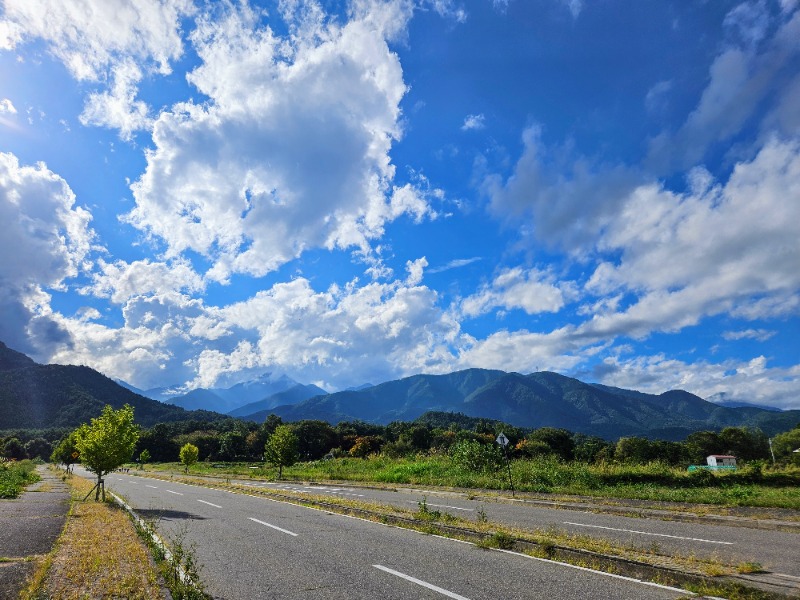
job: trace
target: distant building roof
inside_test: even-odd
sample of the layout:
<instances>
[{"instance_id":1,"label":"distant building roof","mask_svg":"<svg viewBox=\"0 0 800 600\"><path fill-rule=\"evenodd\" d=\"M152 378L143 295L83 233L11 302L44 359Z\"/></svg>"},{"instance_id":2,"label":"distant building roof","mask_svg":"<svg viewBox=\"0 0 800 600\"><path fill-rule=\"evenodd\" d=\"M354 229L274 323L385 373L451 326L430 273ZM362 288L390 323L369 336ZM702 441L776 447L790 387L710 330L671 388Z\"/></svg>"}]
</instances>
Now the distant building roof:
<instances>
[{"instance_id":1,"label":"distant building roof","mask_svg":"<svg viewBox=\"0 0 800 600\"><path fill-rule=\"evenodd\" d=\"M718 455L714 454L716 455L709 455L710 457L719 458L736 458L735 456L731 455Z\"/></svg>"}]
</instances>

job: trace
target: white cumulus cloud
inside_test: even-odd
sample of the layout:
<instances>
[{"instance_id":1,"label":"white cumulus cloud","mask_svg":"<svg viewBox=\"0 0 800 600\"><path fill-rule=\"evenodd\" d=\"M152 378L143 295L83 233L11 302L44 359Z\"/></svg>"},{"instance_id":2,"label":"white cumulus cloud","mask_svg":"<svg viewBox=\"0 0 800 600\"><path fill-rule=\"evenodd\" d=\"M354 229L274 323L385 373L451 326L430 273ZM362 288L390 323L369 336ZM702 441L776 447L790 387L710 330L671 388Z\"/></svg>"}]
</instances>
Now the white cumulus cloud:
<instances>
[{"instance_id":1,"label":"white cumulus cloud","mask_svg":"<svg viewBox=\"0 0 800 600\"><path fill-rule=\"evenodd\" d=\"M574 294L571 284L556 282L553 276L535 269L527 270L517 267L504 270L490 284L485 286L475 294L462 300L460 304L460 312L467 317L475 317L499 308L506 310L520 309L531 315L544 312L558 312Z\"/></svg>"},{"instance_id":2,"label":"white cumulus cloud","mask_svg":"<svg viewBox=\"0 0 800 600\"><path fill-rule=\"evenodd\" d=\"M189 81L210 99L205 104L181 103L162 113L153 125L154 148L147 153L147 170L132 187L136 204L126 221L167 243L171 257L190 249L201 253L216 263L207 277L225 282L232 273L266 274L311 248L354 248L367 253L370 240L382 235L384 224L407 213L417 220L430 213L430 190L409 186L391 186L396 172L388 155L393 141L401 136L399 104L406 90L398 57L388 48L387 39L403 29L411 14L410 5L400 2L357 2L351 19L342 25L331 20L319 26L320 13L300 13L289 37L281 37L247 6L231 7L218 21L201 21L192 38L202 64L189 74ZM302 27L303 19L312 19L312 26Z\"/></svg>"},{"instance_id":3,"label":"white cumulus cloud","mask_svg":"<svg viewBox=\"0 0 800 600\"><path fill-rule=\"evenodd\" d=\"M601 295L613 295L622 290L638 297L632 305L617 312L599 314L581 327L585 333L600 336L626 333L642 337L654 330L676 331L707 316L728 312L752 319L778 317L797 310L796 299L800 290L800 241L797 224L800 220L800 204L789 200L800 195L800 140L784 141L775 139L764 147L752 161L738 164L725 184L710 185L706 177L698 177L706 184L683 195L674 194L654 185L640 187L630 196L618 218L608 226L598 245L602 251L620 253L619 262L602 262L587 283L587 289Z\"/></svg>"},{"instance_id":4,"label":"white cumulus cloud","mask_svg":"<svg viewBox=\"0 0 800 600\"><path fill-rule=\"evenodd\" d=\"M144 102L136 99L138 85L146 74L170 74L172 63L182 55L181 20L196 11L192 0L61 0L57 2L46 0L6 0L0 24L0 49L10 50L23 43L38 39L44 41L49 52L64 65L75 79L103 86L108 81L112 81L109 90L90 93L82 118L83 123L119 128L123 138L129 139L134 131L148 127L150 121L146 116L148 108Z\"/></svg>"},{"instance_id":5,"label":"white cumulus cloud","mask_svg":"<svg viewBox=\"0 0 800 600\"><path fill-rule=\"evenodd\" d=\"M89 267L87 262L95 235L90 227L91 216L88 211L75 205L75 196L66 182L41 163L34 166L21 165L14 154L0 152L0 220L3 224L3 232L0 236L0 310L5 315L0 324L0 338L10 346L40 356L51 344L70 343L68 335L52 318L46 288L60 288L68 280Z\"/></svg>"}]
</instances>

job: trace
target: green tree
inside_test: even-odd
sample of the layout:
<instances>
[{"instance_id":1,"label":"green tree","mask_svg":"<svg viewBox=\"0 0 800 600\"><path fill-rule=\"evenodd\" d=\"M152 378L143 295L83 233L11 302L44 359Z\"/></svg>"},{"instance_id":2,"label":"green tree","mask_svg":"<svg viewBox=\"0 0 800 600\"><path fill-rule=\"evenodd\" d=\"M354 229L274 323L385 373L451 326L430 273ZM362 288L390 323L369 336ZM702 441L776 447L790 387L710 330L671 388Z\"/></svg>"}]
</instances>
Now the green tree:
<instances>
[{"instance_id":1,"label":"green tree","mask_svg":"<svg viewBox=\"0 0 800 600\"><path fill-rule=\"evenodd\" d=\"M180 461L185 467L185 473L188 473L189 468L198 461L199 455L199 451L198 447L191 443L187 443L182 446L179 453Z\"/></svg>"},{"instance_id":2,"label":"green tree","mask_svg":"<svg viewBox=\"0 0 800 600\"><path fill-rule=\"evenodd\" d=\"M278 479L282 478L282 470L284 466L288 467L296 463L298 459L298 453L299 441L297 436L289 425L278 425L273 433L269 438L265 446L265 457L267 462L279 468Z\"/></svg>"},{"instance_id":3,"label":"green tree","mask_svg":"<svg viewBox=\"0 0 800 600\"><path fill-rule=\"evenodd\" d=\"M151 456L148 449L143 449L139 455L138 461L140 465L140 470L147 463L151 460Z\"/></svg>"},{"instance_id":4,"label":"green tree","mask_svg":"<svg viewBox=\"0 0 800 600\"><path fill-rule=\"evenodd\" d=\"M768 459L770 456L768 440L767 436L759 429L755 429L744 427L726 427L720 432L719 436L725 453L731 454L743 461L749 461L763 459Z\"/></svg>"},{"instance_id":5,"label":"green tree","mask_svg":"<svg viewBox=\"0 0 800 600\"><path fill-rule=\"evenodd\" d=\"M26 442L24 446L27 457L30 459L42 458L40 459L45 460L51 455L53 449L52 444L45 439L40 437L36 437Z\"/></svg>"},{"instance_id":6,"label":"green tree","mask_svg":"<svg viewBox=\"0 0 800 600\"><path fill-rule=\"evenodd\" d=\"M455 443L450 449L449 454L454 463L459 467L468 471L490 473L499 470L503 465L503 455L501 449L496 444L490 443L483 444L473 439L464 439Z\"/></svg>"},{"instance_id":7,"label":"green tree","mask_svg":"<svg viewBox=\"0 0 800 600\"><path fill-rule=\"evenodd\" d=\"M711 431L700 431L689 434L684 442L690 462L694 464L705 464L707 455L715 454L720 454L724 452L723 445L717 432Z\"/></svg>"},{"instance_id":8,"label":"green tree","mask_svg":"<svg viewBox=\"0 0 800 600\"><path fill-rule=\"evenodd\" d=\"M613 453L614 444L602 438L579 433L572 436L575 444L574 453L574 458L582 462L591 463L606 457L609 453Z\"/></svg>"},{"instance_id":9,"label":"green tree","mask_svg":"<svg viewBox=\"0 0 800 600\"><path fill-rule=\"evenodd\" d=\"M643 464L657 459L652 443L647 438L635 437L622 437L617 442L614 454L616 460L626 463Z\"/></svg>"},{"instance_id":10,"label":"green tree","mask_svg":"<svg viewBox=\"0 0 800 600\"><path fill-rule=\"evenodd\" d=\"M781 462L787 462L800 465L800 452L794 452L800 448L800 425L799 425L792 430L776 435L773 439L772 444L774 453L777 460Z\"/></svg>"},{"instance_id":11,"label":"green tree","mask_svg":"<svg viewBox=\"0 0 800 600\"><path fill-rule=\"evenodd\" d=\"M3 453L6 458L17 460L21 460L26 458L25 450L23 445L17 437L11 437L6 440L3 449Z\"/></svg>"},{"instance_id":12,"label":"green tree","mask_svg":"<svg viewBox=\"0 0 800 600\"><path fill-rule=\"evenodd\" d=\"M371 454L377 453L380 449L383 443L382 437L377 436L368 435L357 437L352 447L350 448L349 453L351 457L365 458Z\"/></svg>"},{"instance_id":13,"label":"green tree","mask_svg":"<svg viewBox=\"0 0 800 600\"><path fill-rule=\"evenodd\" d=\"M240 457L244 456L246 452L246 437L244 433L240 431L230 431L223 433L220 437L219 455L221 460L228 461L233 461Z\"/></svg>"},{"instance_id":14,"label":"green tree","mask_svg":"<svg viewBox=\"0 0 800 600\"><path fill-rule=\"evenodd\" d=\"M133 408L127 404L116 411L109 405L105 406L100 416L92 419L90 424L83 424L77 429L76 446L82 462L86 468L97 475L95 501L99 500L101 491L105 502L103 476L109 473L131 459L139 434L139 427L134 422Z\"/></svg>"},{"instance_id":15,"label":"green tree","mask_svg":"<svg viewBox=\"0 0 800 600\"><path fill-rule=\"evenodd\" d=\"M514 454L526 458L530 458L554 454L552 448L545 442L538 440L521 439L514 447Z\"/></svg>"},{"instance_id":16,"label":"green tree","mask_svg":"<svg viewBox=\"0 0 800 600\"><path fill-rule=\"evenodd\" d=\"M149 451L151 456L151 460L157 462L166 462L174 460L175 456L179 453L180 445L173 440L174 433L168 424L158 423L148 430L141 433L137 449L140 452L145 449Z\"/></svg>"},{"instance_id":17,"label":"green tree","mask_svg":"<svg viewBox=\"0 0 800 600\"><path fill-rule=\"evenodd\" d=\"M77 429L63 437L55 447L52 452L50 458L51 462L56 463L64 464L68 472L73 464L78 462L79 454L76 443L77 439Z\"/></svg>"},{"instance_id":18,"label":"green tree","mask_svg":"<svg viewBox=\"0 0 800 600\"><path fill-rule=\"evenodd\" d=\"M543 442L549 446L553 453L561 458L565 461L569 461L573 459L575 444L571 433L564 429L560 429L549 427L543 427L536 430L529 435L527 439L532 442Z\"/></svg>"},{"instance_id":19,"label":"green tree","mask_svg":"<svg viewBox=\"0 0 800 600\"><path fill-rule=\"evenodd\" d=\"M304 460L315 460L321 458L333 448L337 446L338 438L335 430L331 425L324 421L318 420L304 420L294 424L294 432L297 436L299 441L298 450L300 457Z\"/></svg>"},{"instance_id":20,"label":"green tree","mask_svg":"<svg viewBox=\"0 0 800 600\"><path fill-rule=\"evenodd\" d=\"M269 414L261 426L261 427L266 433L268 437L273 434L275 430L279 425L283 424L281 417L274 414Z\"/></svg>"}]
</instances>

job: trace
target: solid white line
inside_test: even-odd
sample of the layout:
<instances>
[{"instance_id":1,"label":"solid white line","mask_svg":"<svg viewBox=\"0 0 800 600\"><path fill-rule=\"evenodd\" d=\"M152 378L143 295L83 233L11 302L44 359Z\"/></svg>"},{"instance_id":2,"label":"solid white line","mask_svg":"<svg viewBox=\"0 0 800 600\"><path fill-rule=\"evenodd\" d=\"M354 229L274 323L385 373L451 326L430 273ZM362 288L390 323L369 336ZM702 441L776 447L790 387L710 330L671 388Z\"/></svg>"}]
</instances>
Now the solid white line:
<instances>
[{"instance_id":1,"label":"solid white line","mask_svg":"<svg viewBox=\"0 0 800 600\"><path fill-rule=\"evenodd\" d=\"M177 495L185 495L182 493L177 492L170 490L164 490L167 491L169 493L171 493Z\"/></svg>"},{"instance_id":2,"label":"solid white line","mask_svg":"<svg viewBox=\"0 0 800 600\"><path fill-rule=\"evenodd\" d=\"M221 506L199 499L197 499L197 501L217 508L222 508Z\"/></svg>"},{"instance_id":3,"label":"solid white line","mask_svg":"<svg viewBox=\"0 0 800 600\"><path fill-rule=\"evenodd\" d=\"M591 573L599 576L603 576L635 583L643 585L680 593L690 596L696 596L696 594L683 589L638 579L604 571L599 571L576 565L565 563L508 550L498 549L493 549L498 552L514 555L533 560Z\"/></svg>"},{"instance_id":4,"label":"solid white line","mask_svg":"<svg viewBox=\"0 0 800 600\"><path fill-rule=\"evenodd\" d=\"M450 598L457 600L468 600L467 598L434 585L415 578L397 571L393 570L381 565L373 565L373 567L411 582L426 588L437 592Z\"/></svg>"},{"instance_id":5,"label":"solid white line","mask_svg":"<svg viewBox=\"0 0 800 600\"><path fill-rule=\"evenodd\" d=\"M139 525L151 538L156 545L162 550L163 554L167 561L172 561L172 555L170 551L152 527L139 517L139 515L121 498L112 492L110 494L115 500L119 504L125 508ZM175 565L179 577L184 584L194 587L187 575L182 565L179 564Z\"/></svg>"},{"instance_id":6,"label":"solid white line","mask_svg":"<svg viewBox=\"0 0 800 600\"><path fill-rule=\"evenodd\" d=\"M672 535L655 533L633 530L613 528L603 526L586 524L571 522L563 522L566 524L576 526L595 528L607 530L616 531L646 535L693 541L727 545L734 545L734 543L730 542L711 540L689 537L678 536Z\"/></svg>"},{"instance_id":7,"label":"solid white line","mask_svg":"<svg viewBox=\"0 0 800 600\"><path fill-rule=\"evenodd\" d=\"M296 537L300 534L295 533L271 524L265 522L251 517L250 520L279 531L292 536Z\"/></svg>"}]
</instances>

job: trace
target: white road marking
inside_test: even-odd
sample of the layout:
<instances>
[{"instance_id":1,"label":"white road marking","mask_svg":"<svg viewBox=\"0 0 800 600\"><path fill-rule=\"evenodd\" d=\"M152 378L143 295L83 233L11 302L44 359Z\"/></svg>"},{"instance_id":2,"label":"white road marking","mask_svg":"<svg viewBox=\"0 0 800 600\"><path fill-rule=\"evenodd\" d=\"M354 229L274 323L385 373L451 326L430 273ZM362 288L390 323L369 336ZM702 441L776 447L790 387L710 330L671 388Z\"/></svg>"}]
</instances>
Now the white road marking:
<instances>
[{"instance_id":1,"label":"white road marking","mask_svg":"<svg viewBox=\"0 0 800 600\"><path fill-rule=\"evenodd\" d=\"M164 490L167 491L169 493L171 493L177 495L184 495L184 494L170 490Z\"/></svg>"},{"instance_id":2,"label":"white road marking","mask_svg":"<svg viewBox=\"0 0 800 600\"><path fill-rule=\"evenodd\" d=\"M615 531L662 537L692 541L728 545L734 545L734 543L730 542L711 540L689 537L678 536L633 530L615 528L596 525L586 524L571 522L563 522L569 525L594 528Z\"/></svg>"},{"instance_id":3,"label":"white road marking","mask_svg":"<svg viewBox=\"0 0 800 600\"><path fill-rule=\"evenodd\" d=\"M279 531L292 536L296 537L300 534L295 533L271 524L265 522L251 517L250 520Z\"/></svg>"},{"instance_id":4,"label":"white road marking","mask_svg":"<svg viewBox=\"0 0 800 600\"><path fill-rule=\"evenodd\" d=\"M601 576L632 582L651 587L672 591L693 597L697 595L683 589L647 581L637 579L630 577L604 571L599 571L573 564L560 562L549 559L533 556L509 550L499 549L492 549L494 551L517 556L528 559L586 572Z\"/></svg>"},{"instance_id":5,"label":"white road marking","mask_svg":"<svg viewBox=\"0 0 800 600\"><path fill-rule=\"evenodd\" d=\"M457 600L470 600L465 597L439 587L386 567L381 565L373 565L373 567L426 588L432 590L450 598Z\"/></svg>"},{"instance_id":6,"label":"white road marking","mask_svg":"<svg viewBox=\"0 0 800 600\"><path fill-rule=\"evenodd\" d=\"M146 488L147 487L154 489L158 489L157 486L151 486L153 485L146 484Z\"/></svg>"},{"instance_id":7,"label":"white road marking","mask_svg":"<svg viewBox=\"0 0 800 600\"><path fill-rule=\"evenodd\" d=\"M197 501L217 508L223 508L219 505L214 504L210 502L209 502L199 499L197 499Z\"/></svg>"}]
</instances>

